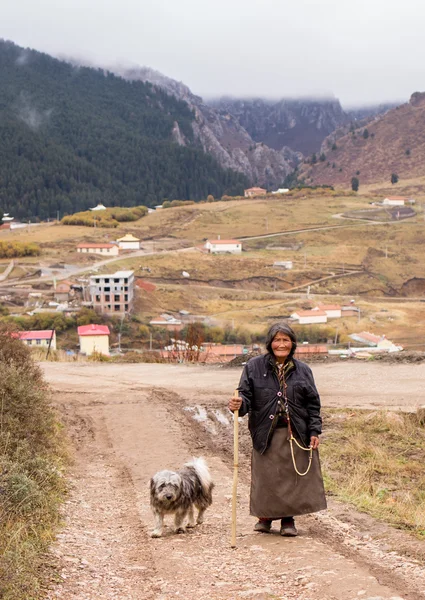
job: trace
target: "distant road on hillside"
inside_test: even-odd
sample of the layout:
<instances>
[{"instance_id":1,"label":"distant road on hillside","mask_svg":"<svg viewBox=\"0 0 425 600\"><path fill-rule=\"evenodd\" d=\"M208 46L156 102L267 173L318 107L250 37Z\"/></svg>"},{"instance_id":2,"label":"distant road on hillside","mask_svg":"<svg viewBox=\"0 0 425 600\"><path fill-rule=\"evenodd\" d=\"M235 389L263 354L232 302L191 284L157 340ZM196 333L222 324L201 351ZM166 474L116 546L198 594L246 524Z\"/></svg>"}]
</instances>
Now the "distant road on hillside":
<instances>
[{"instance_id":1,"label":"distant road on hillside","mask_svg":"<svg viewBox=\"0 0 425 600\"><path fill-rule=\"evenodd\" d=\"M344 225L338 225L307 228L293 230L289 230L282 232L268 233L255 236L238 236L238 239L247 241L252 240L266 238L276 237L280 236L291 235L307 232L328 230L335 229L346 228L355 226L359 226L365 224L375 225L382 224L389 224L382 222L374 222L363 220L359 223L357 218L356 221L357 222Z\"/></svg>"},{"instance_id":2,"label":"distant road on hillside","mask_svg":"<svg viewBox=\"0 0 425 600\"><path fill-rule=\"evenodd\" d=\"M27 279L23 278L0 282L0 288L3 289L5 287L12 288L17 285L39 283L53 281L54 278L58 281L66 279L89 272L95 271L104 266L113 263L121 261L125 259L141 257L162 254L170 252L180 252L178 253L194 250L194 247L180 249L152 251L148 252L143 250L139 250L134 252L129 253L124 256L118 256L97 262L89 266L74 270L75 269L64 269L63 272L42 277L30 278Z\"/></svg>"}]
</instances>

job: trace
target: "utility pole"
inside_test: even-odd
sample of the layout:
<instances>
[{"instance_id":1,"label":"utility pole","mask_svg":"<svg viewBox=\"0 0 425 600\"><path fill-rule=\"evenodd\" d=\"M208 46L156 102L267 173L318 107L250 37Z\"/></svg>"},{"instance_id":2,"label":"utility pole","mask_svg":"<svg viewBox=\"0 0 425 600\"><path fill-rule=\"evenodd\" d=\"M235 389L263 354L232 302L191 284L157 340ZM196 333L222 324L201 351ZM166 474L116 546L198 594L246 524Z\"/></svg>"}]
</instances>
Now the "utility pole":
<instances>
[{"instance_id":1,"label":"utility pole","mask_svg":"<svg viewBox=\"0 0 425 600\"><path fill-rule=\"evenodd\" d=\"M334 345L338 344L337 343L338 337L338 326L336 329L334 341Z\"/></svg>"},{"instance_id":2,"label":"utility pole","mask_svg":"<svg viewBox=\"0 0 425 600\"><path fill-rule=\"evenodd\" d=\"M388 248L386 245L385 254L385 258L388 258Z\"/></svg>"},{"instance_id":3,"label":"utility pole","mask_svg":"<svg viewBox=\"0 0 425 600\"><path fill-rule=\"evenodd\" d=\"M152 351L152 332L150 332L150 339L149 346L149 350Z\"/></svg>"}]
</instances>

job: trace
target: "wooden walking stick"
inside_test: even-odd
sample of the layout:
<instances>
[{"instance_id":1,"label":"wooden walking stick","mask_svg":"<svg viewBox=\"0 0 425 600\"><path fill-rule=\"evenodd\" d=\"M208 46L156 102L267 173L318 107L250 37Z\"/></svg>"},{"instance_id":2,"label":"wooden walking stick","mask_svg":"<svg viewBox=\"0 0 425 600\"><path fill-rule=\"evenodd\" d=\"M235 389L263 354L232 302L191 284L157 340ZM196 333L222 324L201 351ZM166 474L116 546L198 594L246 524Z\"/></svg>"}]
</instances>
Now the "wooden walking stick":
<instances>
[{"instance_id":1,"label":"wooden walking stick","mask_svg":"<svg viewBox=\"0 0 425 600\"><path fill-rule=\"evenodd\" d=\"M236 519L237 497L238 469L238 426L239 410L233 411L234 423L234 470L233 483L232 506L232 516L231 539L231 547L234 548L236 547ZM235 390L234 395L234 399L239 398L238 390Z\"/></svg>"}]
</instances>

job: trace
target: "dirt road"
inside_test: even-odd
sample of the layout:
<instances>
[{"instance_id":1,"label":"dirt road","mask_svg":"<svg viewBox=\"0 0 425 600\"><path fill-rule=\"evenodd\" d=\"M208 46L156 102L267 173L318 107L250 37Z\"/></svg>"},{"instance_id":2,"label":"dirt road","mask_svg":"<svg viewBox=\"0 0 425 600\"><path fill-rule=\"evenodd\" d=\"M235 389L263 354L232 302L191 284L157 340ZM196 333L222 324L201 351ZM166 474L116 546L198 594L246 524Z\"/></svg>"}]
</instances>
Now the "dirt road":
<instances>
[{"instance_id":1,"label":"dirt road","mask_svg":"<svg viewBox=\"0 0 425 600\"><path fill-rule=\"evenodd\" d=\"M61 573L60 580L52 583L47 599L80 600L110 599L131 600L168 600L174 598L193 600L265 599L332 600L376 599L393 600L417 600L424 597L425 558L408 559L409 538L335 503L326 512L297 519L301 535L294 539L254 533L252 529L255 521L248 513L249 457L243 445L242 450L238 500L238 547L234 551L229 547L232 467L229 451L232 427L228 413L222 406L237 383L241 371L199 366L44 363L43 368L54 392L54 400L62 414L72 440L75 457L72 473L72 490L65 508L65 527L52 551ZM385 366L361 363L350 364L314 365L314 371L325 405L386 406L408 410L424 402L425 393L419 383L425 373L425 365ZM148 480L157 470L177 467L194 455L207 457L216 484L213 506L206 512L205 524L184 535L174 535L169 528L162 539L149 538L154 523L149 509Z\"/></svg>"}]
</instances>

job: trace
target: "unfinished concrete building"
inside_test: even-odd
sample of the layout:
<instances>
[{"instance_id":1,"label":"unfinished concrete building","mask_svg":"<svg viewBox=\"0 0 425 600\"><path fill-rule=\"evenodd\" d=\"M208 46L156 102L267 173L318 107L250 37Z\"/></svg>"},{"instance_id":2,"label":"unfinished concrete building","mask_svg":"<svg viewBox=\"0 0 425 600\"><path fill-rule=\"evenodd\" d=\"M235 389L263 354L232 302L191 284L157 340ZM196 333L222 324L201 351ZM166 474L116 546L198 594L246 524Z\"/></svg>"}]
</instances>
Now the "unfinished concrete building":
<instances>
[{"instance_id":1,"label":"unfinished concrete building","mask_svg":"<svg viewBox=\"0 0 425 600\"><path fill-rule=\"evenodd\" d=\"M90 294L92 303L94 309L104 314L117 315L123 315L131 312L133 306L134 288L134 271L119 271L113 274L106 274L90 276Z\"/></svg>"}]
</instances>

